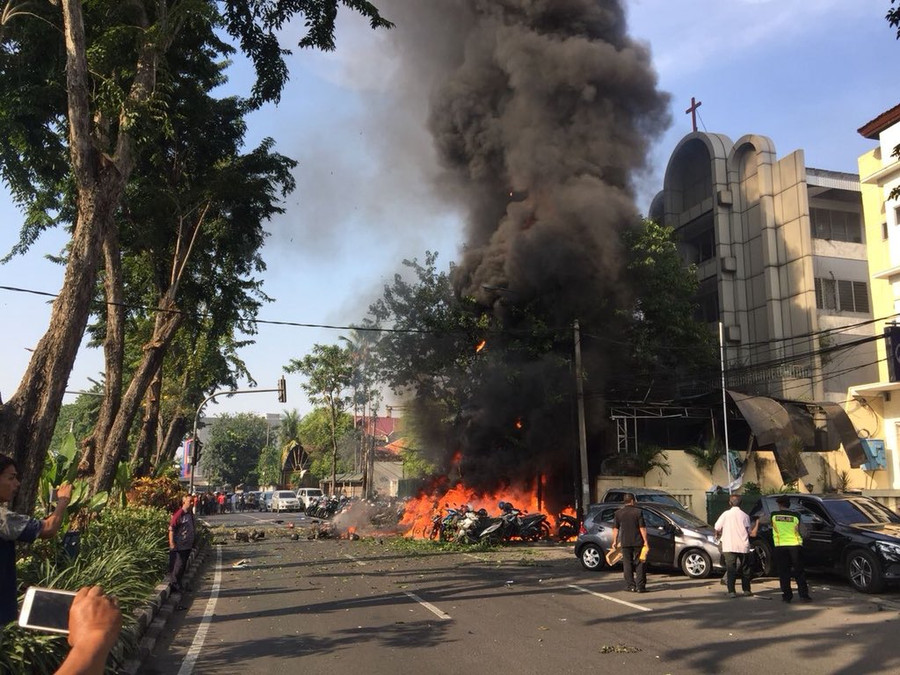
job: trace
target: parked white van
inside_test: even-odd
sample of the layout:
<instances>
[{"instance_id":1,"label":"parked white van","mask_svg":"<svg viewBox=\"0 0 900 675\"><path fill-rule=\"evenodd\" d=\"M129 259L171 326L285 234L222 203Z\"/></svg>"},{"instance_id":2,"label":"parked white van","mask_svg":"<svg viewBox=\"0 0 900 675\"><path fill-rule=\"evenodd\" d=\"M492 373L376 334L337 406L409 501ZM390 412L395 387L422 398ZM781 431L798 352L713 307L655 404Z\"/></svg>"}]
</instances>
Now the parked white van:
<instances>
[{"instance_id":1,"label":"parked white van","mask_svg":"<svg viewBox=\"0 0 900 675\"><path fill-rule=\"evenodd\" d=\"M298 499L304 511L309 505L312 500L323 496L323 491L318 488L299 488L296 493Z\"/></svg>"}]
</instances>

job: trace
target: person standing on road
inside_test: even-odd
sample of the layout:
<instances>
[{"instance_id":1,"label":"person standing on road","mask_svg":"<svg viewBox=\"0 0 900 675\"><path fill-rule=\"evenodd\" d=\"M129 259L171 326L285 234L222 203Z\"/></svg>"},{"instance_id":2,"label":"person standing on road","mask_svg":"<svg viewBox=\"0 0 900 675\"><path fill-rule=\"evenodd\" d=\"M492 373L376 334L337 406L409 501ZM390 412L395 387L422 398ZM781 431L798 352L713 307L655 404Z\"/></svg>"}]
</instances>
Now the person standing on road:
<instances>
[{"instance_id":1,"label":"person standing on road","mask_svg":"<svg viewBox=\"0 0 900 675\"><path fill-rule=\"evenodd\" d=\"M642 593L646 591L646 573L645 556L641 555L643 547L649 549L649 542L642 511L635 506L635 498L633 494L627 493L623 496L624 506L616 511L612 536L613 546L617 544L621 547L624 577L627 591Z\"/></svg>"},{"instance_id":2,"label":"person standing on road","mask_svg":"<svg viewBox=\"0 0 900 675\"><path fill-rule=\"evenodd\" d=\"M72 488L71 484L63 483L57 490L57 505L50 517L40 520L11 511L5 506L0 506L0 631L5 624L16 619L18 612L18 589L16 577L16 564L15 541L30 543L39 538L48 539L56 535L61 526L65 511L71 497ZM20 474L15 460L8 456L0 454L0 504L7 504L12 501L21 483Z\"/></svg>"},{"instance_id":3,"label":"person standing on road","mask_svg":"<svg viewBox=\"0 0 900 675\"><path fill-rule=\"evenodd\" d=\"M811 601L801 554L802 539L799 528L800 522L799 516L789 509L791 500L786 496L780 496L775 499L779 509L771 513L771 524L774 548L774 561L778 571L783 602L790 603L793 597L791 586L791 576L796 579L800 600L807 602Z\"/></svg>"},{"instance_id":4,"label":"person standing on road","mask_svg":"<svg viewBox=\"0 0 900 675\"><path fill-rule=\"evenodd\" d=\"M173 515L170 521L168 533L170 555L168 580L173 591L179 593L183 592L182 578L188 562L195 538L195 521L193 511L193 501L189 494L182 498L182 506Z\"/></svg>"},{"instance_id":5,"label":"person standing on road","mask_svg":"<svg viewBox=\"0 0 900 675\"><path fill-rule=\"evenodd\" d=\"M750 551L749 538L756 535L758 521L752 525L749 516L740 508L741 500L741 495L730 495L729 500L730 508L721 514L714 525L716 536L720 539L725 561L727 592L729 597L733 598L737 597L735 585L738 572L740 572L742 587L742 594L746 596L752 596L750 570L744 565L745 557Z\"/></svg>"}]
</instances>

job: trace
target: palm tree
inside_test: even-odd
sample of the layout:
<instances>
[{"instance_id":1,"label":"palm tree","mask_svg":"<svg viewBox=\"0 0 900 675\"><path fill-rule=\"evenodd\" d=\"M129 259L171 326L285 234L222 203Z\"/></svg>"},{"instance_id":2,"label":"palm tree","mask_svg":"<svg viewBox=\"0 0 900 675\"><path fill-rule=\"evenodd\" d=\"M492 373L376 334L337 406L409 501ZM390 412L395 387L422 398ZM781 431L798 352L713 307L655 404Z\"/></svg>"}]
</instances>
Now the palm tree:
<instances>
[{"instance_id":1,"label":"palm tree","mask_svg":"<svg viewBox=\"0 0 900 675\"><path fill-rule=\"evenodd\" d=\"M300 431L301 417L298 411L296 409L289 411L284 411L278 432L281 464L281 468L287 465L288 459L292 453L295 455L291 464L294 467L302 467L302 459L303 449L300 440ZM301 480L305 472L301 468L300 475Z\"/></svg>"},{"instance_id":2,"label":"palm tree","mask_svg":"<svg viewBox=\"0 0 900 675\"><path fill-rule=\"evenodd\" d=\"M715 467L723 457L723 451L717 438L710 438L705 446L692 446L685 448L684 452L693 457L696 466L708 472L712 476Z\"/></svg>"},{"instance_id":3,"label":"palm tree","mask_svg":"<svg viewBox=\"0 0 900 675\"><path fill-rule=\"evenodd\" d=\"M663 449L657 445L653 444L639 444L637 450L635 458L637 463L638 468L643 476L654 469L658 469L666 475L670 475L671 469L667 455Z\"/></svg>"}]
</instances>

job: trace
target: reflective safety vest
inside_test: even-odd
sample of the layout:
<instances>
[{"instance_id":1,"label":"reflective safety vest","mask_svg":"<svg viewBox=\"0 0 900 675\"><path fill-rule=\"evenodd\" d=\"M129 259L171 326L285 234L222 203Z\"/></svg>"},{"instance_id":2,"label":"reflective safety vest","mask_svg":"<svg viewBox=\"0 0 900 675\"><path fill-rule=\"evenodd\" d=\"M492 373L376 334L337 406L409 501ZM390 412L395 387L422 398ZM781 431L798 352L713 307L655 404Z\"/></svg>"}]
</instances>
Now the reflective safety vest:
<instances>
[{"instance_id":1,"label":"reflective safety vest","mask_svg":"<svg viewBox=\"0 0 900 675\"><path fill-rule=\"evenodd\" d=\"M803 542L798 530L801 519L795 514L788 511L779 511L771 513L771 523L774 546L778 547L791 546L800 546Z\"/></svg>"}]
</instances>

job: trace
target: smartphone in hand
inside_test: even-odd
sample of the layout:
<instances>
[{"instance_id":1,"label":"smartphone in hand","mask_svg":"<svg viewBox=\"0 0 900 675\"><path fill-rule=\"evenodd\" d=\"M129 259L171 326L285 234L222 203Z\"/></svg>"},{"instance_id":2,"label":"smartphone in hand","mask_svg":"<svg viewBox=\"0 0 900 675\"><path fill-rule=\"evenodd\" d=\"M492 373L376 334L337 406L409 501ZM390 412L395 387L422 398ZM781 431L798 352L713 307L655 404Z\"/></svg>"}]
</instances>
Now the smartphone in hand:
<instances>
[{"instance_id":1,"label":"smartphone in hand","mask_svg":"<svg viewBox=\"0 0 900 675\"><path fill-rule=\"evenodd\" d=\"M22 627L49 632L68 634L69 611L76 593L75 591L70 591L37 587L29 587L26 592L18 623Z\"/></svg>"}]
</instances>

